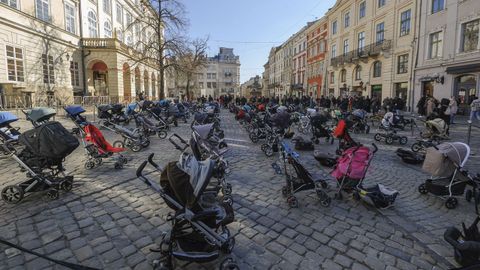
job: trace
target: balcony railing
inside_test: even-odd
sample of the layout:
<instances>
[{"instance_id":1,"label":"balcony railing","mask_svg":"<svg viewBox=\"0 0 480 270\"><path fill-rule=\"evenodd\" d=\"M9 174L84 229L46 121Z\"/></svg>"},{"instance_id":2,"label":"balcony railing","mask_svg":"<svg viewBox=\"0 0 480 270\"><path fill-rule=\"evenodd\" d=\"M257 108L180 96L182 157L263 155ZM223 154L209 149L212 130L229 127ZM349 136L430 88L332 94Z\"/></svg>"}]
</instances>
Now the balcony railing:
<instances>
[{"instance_id":1,"label":"balcony railing","mask_svg":"<svg viewBox=\"0 0 480 270\"><path fill-rule=\"evenodd\" d=\"M96 49L113 49L120 50L126 52L135 52L135 49L114 38L84 38L82 41L82 45L87 48Z\"/></svg>"},{"instance_id":2,"label":"balcony railing","mask_svg":"<svg viewBox=\"0 0 480 270\"><path fill-rule=\"evenodd\" d=\"M354 62L355 60L378 56L382 52L391 50L391 40L385 40L380 43L373 43L366 46L347 53L340 56L335 57L331 59L331 65L335 67L341 65L349 64Z\"/></svg>"}]
</instances>

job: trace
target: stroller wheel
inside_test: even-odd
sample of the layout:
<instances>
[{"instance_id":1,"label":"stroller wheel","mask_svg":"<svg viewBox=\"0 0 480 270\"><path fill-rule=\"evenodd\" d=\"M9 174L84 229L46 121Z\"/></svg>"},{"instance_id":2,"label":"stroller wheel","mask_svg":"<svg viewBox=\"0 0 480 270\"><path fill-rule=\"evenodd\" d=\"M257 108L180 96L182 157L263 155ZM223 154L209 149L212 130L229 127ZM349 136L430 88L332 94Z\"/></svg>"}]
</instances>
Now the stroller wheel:
<instances>
[{"instance_id":1,"label":"stroller wheel","mask_svg":"<svg viewBox=\"0 0 480 270\"><path fill-rule=\"evenodd\" d=\"M399 142L400 142L401 145L403 145L407 144L408 140L408 138L404 136L402 137L401 137Z\"/></svg>"},{"instance_id":2,"label":"stroller wheel","mask_svg":"<svg viewBox=\"0 0 480 270\"><path fill-rule=\"evenodd\" d=\"M1 193L2 200L10 204L16 204L20 202L24 197L24 193L23 189L18 186L14 185L11 185L4 187Z\"/></svg>"},{"instance_id":3,"label":"stroller wheel","mask_svg":"<svg viewBox=\"0 0 480 270\"><path fill-rule=\"evenodd\" d=\"M287 186L283 186L282 189L282 194L285 198L286 197L291 193L289 188Z\"/></svg>"},{"instance_id":4,"label":"stroller wheel","mask_svg":"<svg viewBox=\"0 0 480 270\"><path fill-rule=\"evenodd\" d=\"M114 142L112 146L116 148L124 148L124 143L122 141L118 141L118 140Z\"/></svg>"},{"instance_id":5,"label":"stroller wheel","mask_svg":"<svg viewBox=\"0 0 480 270\"><path fill-rule=\"evenodd\" d=\"M71 191L73 187L73 181L71 180L65 180L60 183L60 186L59 186L61 190L63 190L67 192Z\"/></svg>"},{"instance_id":6,"label":"stroller wheel","mask_svg":"<svg viewBox=\"0 0 480 270\"><path fill-rule=\"evenodd\" d=\"M249 136L251 140L253 143L257 143L259 139L258 140L258 136L253 133L252 132Z\"/></svg>"},{"instance_id":7,"label":"stroller wheel","mask_svg":"<svg viewBox=\"0 0 480 270\"><path fill-rule=\"evenodd\" d=\"M393 144L393 137L389 136L387 136L385 140L386 144L390 145Z\"/></svg>"},{"instance_id":8,"label":"stroller wheel","mask_svg":"<svg viewBox=\"0 0 480 270\"><path fill-rule=\"evenodd\" d=\"M149 146L150 145L150 141L148 138L146 139L142 142L142 146L145 148Z\"/></svg>"},{"instance_id":9,"label":"stroller wheel","mask_svg":"<svg viewBox=\"0 0 480 270\"><path fill-rule=\"evenodd\" d=\"M417 143L412 144L411 149L413 152L418 152L422 150L423 148L420 144L416 142Z\"/></svg>"},{"instance_id":10,"label":"stroller wheel","mask_svg":"<svg viewBox=\"0 0 480 270\"><path fill-rule=\"evenodd\" d=\"M236 270L241 269L238 266L232 258L226 258L221 264L220 266L220 270Z\"/></svg>"},{"instance_id":11,"label":"stroller wheel","mask_svg":"<svg viewBox=\"0 0 480 270\"><path fill-rule=\"evenodd\" d=\"M287 198L287 202L290 207L294 208L298 208L299 205L298 202L297 198L295 196L291 196Z\"/></svg>"},{"instance_id":12,"label":"stroller wheel","mask_svg":"<svg viewBox=\"0 0 480 270\"><path fill-rule=\"evenodd\" d=\"M419 193L424 194L428 194L428 189L427 191L425 183L421 183L423 184L419 185L418 189Z\"/></svg>"},{"instance_id":13,"label":"stroller wheel","mask_svg":"<svg viewBox=\"0 0 480 270\"><path fill-rule=\"evenodd\" d=\"M95 158L94 160L95 166L98 166L102 164L102 158Z\"/></svg>"},{"instance_id":14,"label":"stroller wheel","mask_svg":"<svg viewBox=\"0 0 480 270\"><path fill-rule=\"evenodd\" d=\"M229 195L227 195L223 197L223 203L227 204L231 206L233 206L233 200L231 196Z\"/></svg>"},{"instance_id":15,"label":"stroller wheel","mask_svg":"<svg viewBox=\"0 0 480 270\"><path fill-rule=\"evenodd\" d=\"M84 165L85 169L89 170L94 168L95 166L95 162L91 160L87 160L89 161L86 161Z\"/></svg>"},{"instance_id":16,"label":"stroller wheel","mask_svg":"<svg viewBox=\"0 0 480 270\"><path fill-rule=\"evenodd\" d=\"M321 201L321 205L324 207L329 207L331 203L331 198L327 196L324 200Z\"/></svg>"},{"instance_id":17,"label":"stroller wheel","mask_svg":"<svg viewBox=\"0 0 480 270\"><path fill-rule=\"evenodd\" d=\"M55 200L59 198L59 191L56 189L52 189L48 190L48 191L45 196L48 200Z\"/></svg>"},{"instance_id":18,"label":"stroller wheel","mask_svg":"<svg viewBox=\"0 0 480 270\"><path fill-rule=\"evenodd\" d=\"M472 190L467 190L465 194L465 198L467 202L471 202L472 198L473 198L473 194Z\"/></svg>"},{"instance_id":19,"label":"stroller wheel","mask_svg":"<svg viewBox=\"0 0 480 270\"><path fill-rule=\"evenodd\" d=\"M268 157L269 157L273 156L274 152L272 148L267 146L267 147L264 152L266 153L264 154Z\"/></svg>"},{"instance_id":20,"label":"stroller wheel","mask_svg":"<svg viewBox=\"0 0 480 270\"><path fill-rule=\"evenodd\" d=\"M456 208L456 207L458 204L458 200L454 197L450 197L446 200L445 205L448 209L452 209Z\"/></svg>"},{"instance_id":21,"label":"stroller wheel","mask_svg":"<svg viewBox=\"0 0 480 270\"><path fill-rule=\"evenodd\" d=\"M126 164L128 163L128 160L125 156L121 155L120 158L121 163Z\"/></svg>"},{"instance_id":22,"label":"stroller wheel","mask_svg":"<svg viewBox=\"0 0 480 270\"><path fill-rule=\"evenodd\" d=\"M225 195L230 195L232 192L232 187L230 183L227 183L225 188L224 191Z\"/></svg>"},{"instance_id":23,"label":"stroller wheel","mask_svg":"<svg viewBox=\"0 0 480 270\"><path fill-rule=\"evenodd\" d=\"M131 146L131 150L134 152L139 152L142 148L142 146L137 144Z\"/></svg>"},{"instance_id":24,"label":"stroller wheel","mask_svg":"<svg viewBox=\"0 0 480 270\"><path fill-rule=\"evenodd\" d=\"M374 135L374 140L379 141L380 141L382 137L381 134L377 133Z\"/></svg>"},{"instance_id":25,"label":"stroller wheel","mask_svg":"<svg viewBox=\"0 0 480 270\"><path fill-rule=\"evenodd\" d=\"M161 139L165 139L167 136L167 132L163 131L159 131L158 133L158 137Z\"/></svg>"},{"instance_id":26,"label":"stroller wheel","mask_svg":"<svg viewBox=\"0 0 480 270\"><path fill-rule=\"evenodd\" d=\"M117 169L122 169L123 168L123 164L121 163L116 162L114 165L114 168Z\"/></svg>"}]
</instances>

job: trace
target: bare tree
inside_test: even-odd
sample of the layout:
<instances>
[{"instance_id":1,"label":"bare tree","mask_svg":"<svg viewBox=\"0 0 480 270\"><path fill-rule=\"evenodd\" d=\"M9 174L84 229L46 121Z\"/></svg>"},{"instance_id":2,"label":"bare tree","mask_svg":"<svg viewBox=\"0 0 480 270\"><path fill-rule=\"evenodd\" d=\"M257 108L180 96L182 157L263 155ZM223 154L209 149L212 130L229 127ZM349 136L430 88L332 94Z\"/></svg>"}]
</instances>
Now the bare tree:
<instances>
[{"instance_id":1,"label":"bare tree","mask_svg":"<svg viewBox=\"0 0 480 270\"><path fill-rule=\"evenodd\" d=\"M193 80L196 73L201 69L206 66L208 60L206 55L207 45L207 39L196 39L191 41L182 53L179 55L177 65L177 75L183 75L186 82L185 88L186 92L187 99L189 100L193 97L190 93L190 85Z\"/></svg>"},{"instance_id":2,"label":"bare tree","mask_svg":"<svg viewBox=\"0 0 480 270\"><path fill-rule=\"evenodd\" d=\"M126 44L134 47L140 54L133 60L138 63L140 62L155 66L159 71L159 89L160 98L165 98L165 74L167 70L176 67L176 61L171 61L171 59L175 59L182 49L186 41L182 34L188 25L188 22L185 16L185 8L183 4L177 0L142 0L142 8L143 16L137 17L133 22L126 26L127 34L134 32L136 41L134 44Z\"/></svg>"}]
</instances>

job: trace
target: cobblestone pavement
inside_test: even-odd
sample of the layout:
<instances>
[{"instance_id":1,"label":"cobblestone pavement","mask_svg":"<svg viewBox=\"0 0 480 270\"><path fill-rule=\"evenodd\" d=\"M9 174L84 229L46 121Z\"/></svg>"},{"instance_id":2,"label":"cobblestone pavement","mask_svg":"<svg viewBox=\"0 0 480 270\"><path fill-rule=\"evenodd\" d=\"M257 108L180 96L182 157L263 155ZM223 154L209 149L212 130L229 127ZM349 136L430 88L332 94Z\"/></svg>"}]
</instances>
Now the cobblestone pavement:
<instances>
[{"instance_id":1,"label":"cobblestone pavement","mask_svg":"<svg viewBox=\"0 0 480 270\"><path fill-rule=\"evenodd\" d=\"M444 229L451 225L458 226L463 221L471 222L474 216L473 206L460 197L458 209L447 210L442 199L429 195L419 195L416 187L429 176L417 166L405 165L393 153L396 147L378 143L379 148L367 177L366 184L381 183L401 191L393 209L380 211L350 199L334 200L329 208L322 207L313 192L304 192L298 195L300 208L290 209L281 194L284 176L276 175L270 164L277 158L266 158L257 145L250 142L244 129L226 112L222 112L222 122L230 150L227 155L232 171L228 178L233 186L236 221L229 226L236 238L234 256L242 269L447 269L453 266L453 251L443 240ZM54 258L93 267L108 269L151 269L151 263L159 255L148 250L159 241L162 232L170 228L165 216L171 211L158 195L134 177L135 169L153 151L159 164L178 159L179 155L167 140L152 138L152 146L138 153L127 153L130 161L123 170L113 170L113 164L105 164L93 170L85 170L83 166L85 156L81 146L66 159L66 168L75 178L75 186L71 192L62 194L57 201L44 201L39 193L26 198L21 204L13 206L0 202L0 237ZM0 246L0 269L64 269L39 258ZM0 162L0 187L23 180L25 176L11 160L3 158ZM311 156L311 152L302 152L301 158L310 170L327 175L328 170L320 166ZM458 125L453 128L452 135L456 140L465 141L466 125ZM217 264L187 265L179 263L181 269L214 269ZM189 136L189 124L182 124L173 131L185 137ZM477 171L480 160L476 155L468 163L470 168ZM354 136L365 144L373 141L371 134ZM333 152L334 146L320 144L315 148ZM106 137L112 142L117 135L105 131ZM68 120L57 117L67 127L73 126ZM480 140L476 139L473 144L478 151ZM405 132L412 142L414 137L409 132ZM333 197L335 182L330 182ZM29 127L23 121L20 126Z\"/></svg>"}]
</instances>

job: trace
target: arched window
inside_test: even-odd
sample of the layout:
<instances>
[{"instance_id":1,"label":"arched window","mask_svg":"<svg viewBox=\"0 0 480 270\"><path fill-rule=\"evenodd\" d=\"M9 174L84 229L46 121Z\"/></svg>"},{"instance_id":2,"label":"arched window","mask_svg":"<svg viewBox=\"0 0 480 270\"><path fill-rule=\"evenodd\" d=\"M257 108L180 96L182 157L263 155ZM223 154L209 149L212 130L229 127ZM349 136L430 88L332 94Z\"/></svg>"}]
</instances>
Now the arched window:
<instances>
[{"instance_id":1,"label":"arched window","mask_svg":"<svg viewBox=\"0 0 480 270\"><path fill-rule=\"evenodd\" d=\"M376 61L373 65L373 77L376 78L381 77L382 71L382 63L380 61Z\"/></svg>"},{"instance_id":2,"label":"arched window","mask_svg":"<svg viewBox=\"0 0 480 270\"><path fill-rule=\"evenodd\" d=\"M111 38L112 36L112 30L111 23L109 21L105 21L104 24L104 36L107 38Z\"/></svg>"},{"instance_id":3,"label":"arched window","mask_svg":"<svg viewBox=\"0 0 480 270\"><path fill-rule=\"evenodd\" d=\"M340 78L341 82L346 82L346 70L344 69L342 70L341 70L340 74Z\"/></svg>"},{"instance_id":4,"label":"arched window","mask_svg":"<svg viewBox=\"0 0 480 270\"><path fill-rule=\"evenodd\" d=\"M361 80L361 73L362 69L361 66L357 66L355 70L355 80Z\"/></svg>"},{"instance_id":5,"label":"arched window","mask_svg":"<svg viewBox=\"0 0 480 270\"><path fill-rule=\"evenodd\" d=\"M97 17L94 11L89 11L88 14L88 23L89 37L94 38L98 37L97 26Z\"/></svg>"}]
</instances>

